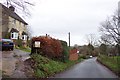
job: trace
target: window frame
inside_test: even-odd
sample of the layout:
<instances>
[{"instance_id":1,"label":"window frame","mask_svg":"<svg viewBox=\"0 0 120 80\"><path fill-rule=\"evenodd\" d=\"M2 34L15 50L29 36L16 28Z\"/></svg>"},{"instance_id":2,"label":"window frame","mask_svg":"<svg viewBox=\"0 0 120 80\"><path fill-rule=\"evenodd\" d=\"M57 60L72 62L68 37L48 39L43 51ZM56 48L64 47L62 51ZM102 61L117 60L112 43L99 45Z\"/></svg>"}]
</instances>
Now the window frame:
<instances>
[{"instance_id":1,"label":"window frame","mask_svg":"<svg viewBox=\"0 0 120 80\"><path fill-rule=\"evenodd\" d=\"M11 32L11 39L18 39L18 33L16 32Z\"/></svg>"},{"instance_id":2,"label":"window frame","mask_svg":"<svg viewBox=\"0 0 120 80\"><path fill-rule=\"evenodd\" d=\"M22 35L22 40L27 40L27 35Z\"/></svg>"}]
</instances>

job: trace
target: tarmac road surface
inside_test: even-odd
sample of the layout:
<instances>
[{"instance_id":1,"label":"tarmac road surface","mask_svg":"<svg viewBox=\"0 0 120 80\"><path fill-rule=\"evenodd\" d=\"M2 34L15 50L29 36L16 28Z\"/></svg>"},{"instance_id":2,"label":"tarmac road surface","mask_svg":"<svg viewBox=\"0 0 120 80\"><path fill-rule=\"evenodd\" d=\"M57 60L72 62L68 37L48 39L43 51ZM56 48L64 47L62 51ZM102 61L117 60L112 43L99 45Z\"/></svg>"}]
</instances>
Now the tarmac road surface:
<instances>
[{"instance_id":1,"label":"tarmac road surface","mask_svg":"<svg viewBox=\"0 0 120 80\"><path fill-rule=\"evenodd\" d=\"M56 76L51 77L54 78L119 78L117 76L104 66L97 62L96 59L98 58L95 57L93 58L91 58L84 61L75 65L69 69L65 71L55 75Z\"/></svg>"}]
</instances>

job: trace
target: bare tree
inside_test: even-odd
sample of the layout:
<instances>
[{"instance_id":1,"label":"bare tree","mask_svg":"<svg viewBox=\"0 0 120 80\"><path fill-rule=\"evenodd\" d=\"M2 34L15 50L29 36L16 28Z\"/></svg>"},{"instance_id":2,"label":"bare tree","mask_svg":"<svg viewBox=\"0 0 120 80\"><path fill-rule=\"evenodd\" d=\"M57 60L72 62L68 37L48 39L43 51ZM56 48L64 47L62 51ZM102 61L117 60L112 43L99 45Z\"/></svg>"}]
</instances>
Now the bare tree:
<instances>
[{"instance_id":1,"label":"bare tree","mask_svg":"<svg viewBox=\"0 0 120 80\"><path fill-rule=\"evenodd\" d=\"M110 17L105 21L101 24L100 31L102 32L102 36L106 36L104 38L108 40L106 41L112 44L115 43L117 44L117 50L119 57L120 55L120 8L115 14ZM117 57L118 67L118 74L120 77L120 59L118 58ZM111 41L113 42L110 42Z\"/></svg>"},{"instance_id":2,"label":"bare tree","mask_svg":"<svg viewBox=\"0 0 120 80\"><path fill-rule=\"evenodd\" d=\"M120 55L120 16L118 14L118 10L117 13L112 16L108 19L102 23L101 24L100 31L102 32L102 36L104 36L110 40L113 40L112 44L113 42L114 44L114 42L119 45L119 50L118 48L119 52Z\"/></svg>"},{"instance_id":3,"label":"bare tree","mask_svg":"<svg viewBox=\"0 0 120 80\"><path fill-rule=\"evenodd\" d=\"M104 44L109 45L115 44L114 40L107 36L107 35L103 35L99 37L101 38L98 40L100 44Z\"/></svg>"},{"instance_id":4,"label":"bare tree","mask_svg":"<svg viewBox=\"0 0 120 80\"><path fill-rule=\"evenodd\" d=\"M30 7L34 6L34 4L33 0L2 0L2 1L7 7L12 6L16 8L18 10L16 11L23 12L25 16L31 15L30 14L30 10L29 12Z\"/></svg>"},{"instance_id":5,"label":"bare tree","mask_svg":"<svg viewBox=\"0 0 120 80\"><path fill-rule=\"evenodd\" d=\"M119 43L120 39L120 28L119 19L120 19L118 14L118 10L114 15L110 16L107 20L101 23L100 32L101 30L102 35L101 36L101 40L98 41L102 43L100 44L110 45L112 48L112 45L116 46L114 45L119 44L120 46L120 41ZM120 50L119 52L120 48L118 48L118 52L120 53Z\"/></svg>"},{"instance_id":6,"label":"bare tree","mask_svg":"<svg viewBox=\"0 0 120 80\"><path fill-rule=\"evenodd\" d=\"M90 44L94 46L97 45L97 42L95 34L88 34L87 36L86 34L86 39L89 45Z\"/></svg>"},{"instance_id":7,"label":"bare tree","mask_svg":"<svg viewBox=\"0 0 120 80\"><path fill-rule=\"evenodd\" d=\"M117 15L113 15L115 16L110 16L112 17L102 23L100 29L102 33L102 35L107 37L108 38L113 40L118 44L120 44L120 20L119 22L120 17Z\"/></svg>"},{"instance_id":8,"label":"bare tree","mask_svg":"<svg viewBox=\"0 0 120 80\"><path fill-rule=\"evenodd\" d=\"M29 39L33 38L32 37L32 32L33 34L31 27L32 26L27 26L27 34L29 35Z\"/></svg>"}]
</instances>

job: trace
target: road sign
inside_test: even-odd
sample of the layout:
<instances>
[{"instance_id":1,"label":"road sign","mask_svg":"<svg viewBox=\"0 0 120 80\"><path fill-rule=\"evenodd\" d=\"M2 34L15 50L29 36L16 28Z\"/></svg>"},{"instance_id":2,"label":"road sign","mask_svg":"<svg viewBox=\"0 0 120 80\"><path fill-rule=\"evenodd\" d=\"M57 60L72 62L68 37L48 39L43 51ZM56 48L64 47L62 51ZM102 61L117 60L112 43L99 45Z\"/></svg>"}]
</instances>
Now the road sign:
<instances>
[{"instance_id":1,"label":"road sign","mask_svg":"<svg viewBox=\"0 0 120 80\"><path fill-rule=\"evenodd\" d=\"M40 48L40 41L35 41L35 46L33 47Z\"/></svg>"}]
</instances>

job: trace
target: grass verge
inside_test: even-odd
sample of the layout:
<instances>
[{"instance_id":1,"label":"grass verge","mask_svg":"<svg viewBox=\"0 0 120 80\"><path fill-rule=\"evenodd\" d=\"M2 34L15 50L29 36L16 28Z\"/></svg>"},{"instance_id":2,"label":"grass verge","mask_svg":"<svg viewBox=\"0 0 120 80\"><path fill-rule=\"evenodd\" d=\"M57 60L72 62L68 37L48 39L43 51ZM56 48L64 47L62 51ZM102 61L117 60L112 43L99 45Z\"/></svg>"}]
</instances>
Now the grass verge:
<instances>
[{"instance_id":1,"label":"grass verge","mask_svg":"<svg viewBox=\"0 0 120 80\"><path fill-rule=\"evenodd\" d=\"M101 55L98 57L98 61L107 67L119 76L120 76L120 56L111 56Z\"/></svg>"},{"instance_id":2,"label":"grass verge","mask_svg":"<svg viewBox=\"0 0 120 80\"><path fill-rule=\"evenodd\" d=\"M53 75L59 72L65 71L64 70L69 68L71 66L83 60L84 59L79 58L79 60L75 61L68 61L65 63L59 61L55 61L42 56L37 54L33 54L32 56L31 54L31 60L32 58L31 63L32 61L31 65L34 70L35 75L34 76L38 78L45 78Z\"/></svg>"},{"instance_id":3,"label":"grass verge","mask_svg":"<svg viewBox=\"0 0 120 80\"><path fill-rule=\"evenodd\" d=\"M26 48L24 47L17 47L15 48L26 52L31 52L31 49L27 47Z\"/></svg>"}]
</instances>

